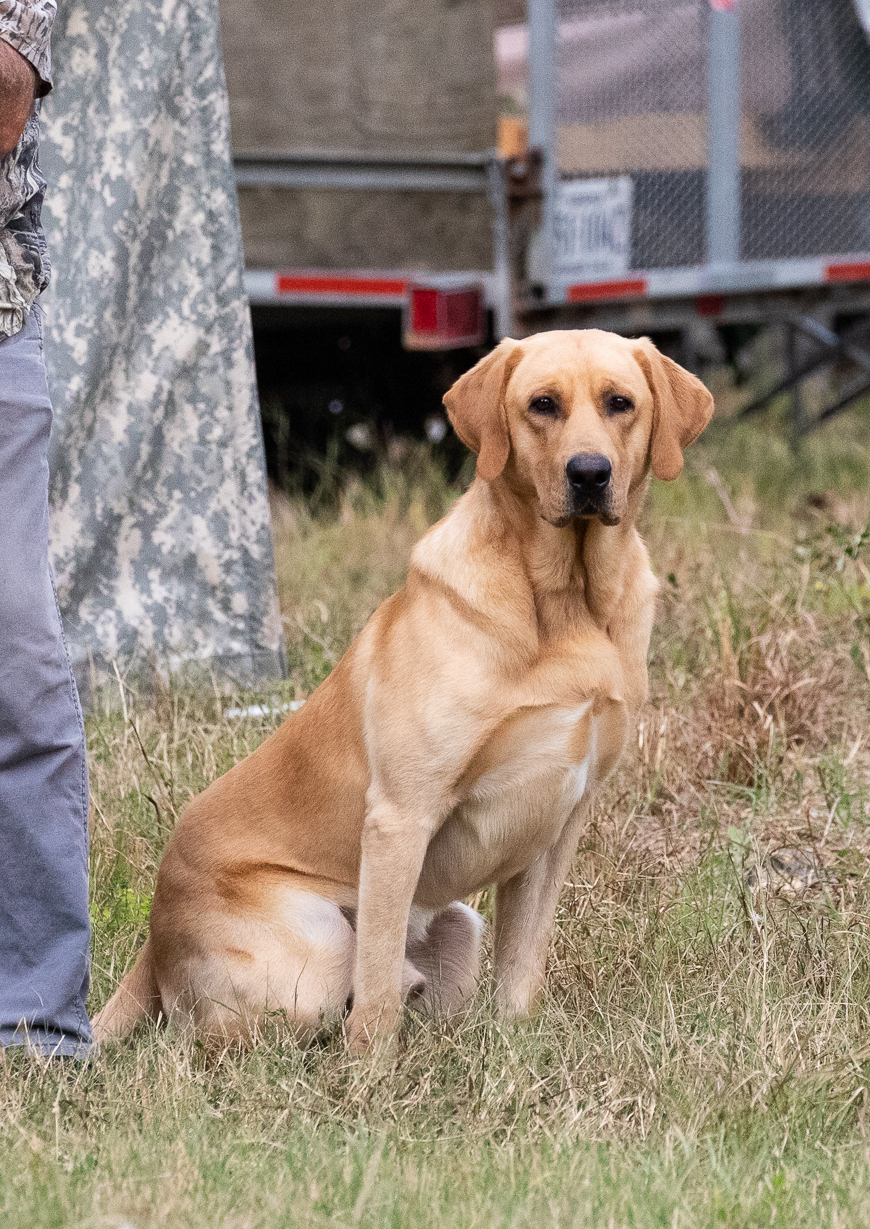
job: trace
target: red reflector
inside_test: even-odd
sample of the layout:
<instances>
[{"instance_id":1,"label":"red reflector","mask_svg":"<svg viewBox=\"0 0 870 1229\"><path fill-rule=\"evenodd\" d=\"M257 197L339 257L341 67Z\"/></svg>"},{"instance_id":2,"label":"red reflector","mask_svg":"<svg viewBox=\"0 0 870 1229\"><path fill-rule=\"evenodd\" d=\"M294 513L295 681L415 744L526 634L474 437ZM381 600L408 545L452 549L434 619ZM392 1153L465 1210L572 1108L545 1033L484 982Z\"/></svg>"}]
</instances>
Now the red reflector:
<instances>
[{"instance_id":1,"label":"red reflector","mask_svg":"<svg viewBox=\"0 0 870 1229\"><path fill-rule=\"evenodd\" d=\"M470 292L448 293L443 296L443 306L444 328L447 335L464 337L478 332L480 328L481 304L479 292Z\"/></svg>"},{"instance_id":2,"label":"red reflector","mask_svg":"<svg viewBox=\"0 0 870 1229\"><path fill-rule=\"evenodd\" d=\"M478 345L484 343L486 334L484 304L482 287L478 285L454 287L411 285L406 302L404 338L405 345L411 349L445 350Z\"/></svg>"},{"instance_id":3,"label":"red reflector","mask_svg":"<svg viewBox=\"0 0 870 1229\"><path fill-rule=\"evenodd\" d=\"M726 301L724 295L701 295L696 297L695 302L696 311L699 316L706 317L712 317L720 315L724 310Z\"/></svg>"},{"instance_id":4,"label":"red reflector","mask_svg":"<svg viewBox=\"0 0 870 1229\"><path fill-rule=\"evenodd\" d=\"M320 293L336 295L347 295L396 297L404 295L408 283L401 279L313 275L277 274L275 291L279 294L308 293Z\"/></svg>"},{"instance_id":5,"label":"red reflector","mask_svg":"<svg viewBox=\"0 0 870 1229\"><path fill-rule=\"evenodd\" d=\"M411 290L411 328L414 333L436 333L438 328L438 290L416 287Z\"/></svg>"},{"instance_id":6,"label":"red reflector","mask_svg":"<svg viewBox=\"0 0 870 1229\"><path fill-rule=\"evenodd\" d=\"M566 296L568 302L578 302L600 300L613 300L634 297L643 297L647 295L648 285L646 279L627 279L578 284L568 287Z\"/></svg>"},{"instance_id":7,"label":"red reflector","mask_svg":"<svg viewBox=\"0 0 870 1229\"><path fill-rule=\"evenodd\" d=\"M828 265L825 269L825 280L832 283L870 280L870 262L855 262L853 263L841 263Z\"/></svg>"}]
</instances>

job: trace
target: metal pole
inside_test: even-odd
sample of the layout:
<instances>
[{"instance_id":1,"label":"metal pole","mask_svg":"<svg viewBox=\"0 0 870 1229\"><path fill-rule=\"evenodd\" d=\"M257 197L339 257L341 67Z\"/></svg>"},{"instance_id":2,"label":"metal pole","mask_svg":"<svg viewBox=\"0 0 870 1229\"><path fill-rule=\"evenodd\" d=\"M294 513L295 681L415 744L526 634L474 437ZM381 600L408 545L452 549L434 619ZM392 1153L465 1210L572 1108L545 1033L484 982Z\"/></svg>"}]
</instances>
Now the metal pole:
<instances>
[{"instance_id":1,"label":"metal pole","mask_svg":"<svg viewBox=\"0 0 870 1229\"><path fill-rule=\"evenodd\" d=\"M553 248L555 196L558 173L556 141L556 46L558 23L558 0L528 0L529 61L529 145L540 150L542 155L541 181L543 198L540 240L541 270L544 282L545 299L549 299L553 276L554 252Z\"/></svg>"},{"instance_id":2,"label":"metal pole","mask_svg":"<svg viewBox=\"0 0 870 1229\"><path fill-rule=\"evenodd\" d=\"M740 23L738 7L739 0L710 0L709 27L709 160L707 202L707 258L709 264L730 264L740 260Z\"/></svg>"},{"instance_id":3,"label":"metal pole","mask_svg":"<svg viewBox=\"0 0 870 1229\"><path fill-rule=\"evenodd\" d=\"M488 166L489 198L493 213L493 267L494 271L493 302L494 329L497 340L512 336L514 332L513 305L513 291L510 260L508 203L505 167L495 149Z\"/></svg>"}]
</instances>

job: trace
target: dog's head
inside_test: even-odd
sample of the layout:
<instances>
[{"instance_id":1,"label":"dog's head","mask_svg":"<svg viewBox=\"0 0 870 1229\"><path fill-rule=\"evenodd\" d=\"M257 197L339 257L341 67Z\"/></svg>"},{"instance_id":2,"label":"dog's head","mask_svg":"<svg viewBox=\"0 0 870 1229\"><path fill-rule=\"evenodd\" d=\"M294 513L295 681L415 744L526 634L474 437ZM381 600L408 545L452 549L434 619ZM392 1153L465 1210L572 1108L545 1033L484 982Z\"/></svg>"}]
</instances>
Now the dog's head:
<instances>
[{"instance_id":1,"label":"dog's head","mask_svg":"<svg viewBox=\"0 0 870 1229\"><path fill-rule=\"evenodd\" d=\"M523 341L506 340L455 383L443 400L459 437L478 455L477 475L489 483L501 477L536 502L544 519L560 527L580 518L595 518L613 526L626 514L630 498L650 470L661 479L674 480L682 470L682 452L705 428L713 412L713 398L701 381L660 353L649 339L629 340L598 330L544 332Z\"/></svg>"}]
</instances>

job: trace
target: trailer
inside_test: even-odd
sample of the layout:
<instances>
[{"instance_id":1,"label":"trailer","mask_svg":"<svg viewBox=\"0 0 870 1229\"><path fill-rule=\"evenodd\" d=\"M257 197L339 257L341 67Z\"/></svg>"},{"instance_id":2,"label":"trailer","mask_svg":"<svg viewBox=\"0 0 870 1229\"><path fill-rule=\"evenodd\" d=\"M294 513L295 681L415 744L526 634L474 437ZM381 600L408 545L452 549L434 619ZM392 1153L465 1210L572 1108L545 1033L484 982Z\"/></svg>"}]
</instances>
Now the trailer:
<instances>
[{"instance_id":1,"label":"trailer","mask_svg":"<svg viewBox=\"0 0 870 1229\"><path fill-rule=\"evenodd\" d=\"M403 335L408 348L437 350L479 344L486 338L485 310L500 316L497 331L507 325L508 295L505 198L501 164L495 149L496 109L492 48L493 20L488 0L468 0L460 5L443 0L408 0L374 12L361 0L336 0L315 9L297 2L283 6L277 22L273 4L222 0L221 13L235 161L252 304L336 308L398 308L403 312Z\"/></svg>"},{"instance_id":2,"label":"trailer","mask_svg":"<svg viewBox=\"0 0 870 1229\"><path fill-rule=\"evenodd\" d=\"M284 6L278 23L266 1L220 0L237 179L269 451L271 413L286 436L287 404L294 403L295 437L320 447L336 426L330 416L386 417L406 428L400 393L384 398L390 367L424 390L418 419L435 419L442 389L490 341L552 327L600 327L631 335L649 333L692 370L736 354L746 337L763 328L780 334L785 376L744 408L757 414L779 393L790 390L796 432L835 415L870 390L870 2L866 0L503 0L405 0L373 12L359 0L333 0L325 7ZM495 146L500 97L492 44L509 35L522 85L515 120L529 137ZM828 400L809 415L801 384L827 366L837 373ZM361 346L373 357L369 363L349 362ZM430 352L416 363L407 352Z\"/></svg>"},{"instance_id":3,"label":"trailer","mask_svg":"<svg viewBox=\"0 0 870 1229\"><path fill-rule=\"evenodd\" d=\"M312 482L324 450L339 441L338 463L355 458L372 440L364 424L378 423L377 446L424 423L434 439L447 430L440 403L445 388L480 354L480 347L512 330L504 163L496 151L497 109L491 0L400 0L375 8L363 0L330 0L316 7L294 0L277 7L268 0L219 0L245 259L270 476L280 483L309 455Z\"/></svg>"},{"instance_id":4,"label":"trailer","mask_svg":"<svg viewBox=\"0 0 870 1229\"><path fill-rule=\"evenodd\" d=\"M516 312L523 328L596 326L628 334L649 333L677 338L681 361L699 367L698 341L713 334L728 341L748 326L778 327L786 341L787 375L744 410L756 414L782 391L793 391L794 425L799 432L838 413L870 390L870 4L848 0L529 0L527 34L529 153L512 170L522 189L514 217L525 217L515 258ZM804 411L801 381L834 362L853 373L811 420Z\"/></svg>"}]
</instances>

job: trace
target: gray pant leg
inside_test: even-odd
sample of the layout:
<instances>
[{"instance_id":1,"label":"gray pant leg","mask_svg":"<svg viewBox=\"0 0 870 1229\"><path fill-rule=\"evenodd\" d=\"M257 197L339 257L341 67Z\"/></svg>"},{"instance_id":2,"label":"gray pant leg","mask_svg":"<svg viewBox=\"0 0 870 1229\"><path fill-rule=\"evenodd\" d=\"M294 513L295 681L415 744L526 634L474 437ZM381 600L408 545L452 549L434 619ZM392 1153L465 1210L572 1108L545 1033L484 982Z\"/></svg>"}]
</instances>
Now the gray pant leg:
<instances>
[{"instance_id":1,"label":"gray pant leg","mask_svg":"<svg viewBox=\"0 0 870 1229\"><path fill-rule=\"evenodd\" d=\"M55 599L48 557L48 450L51 410L43 359L40 310L34 307L22 332L0 342L0 1045L28 1044L44 1053L87 1054L91 1033L85 1005L89 977L88 852L88 790L83 720Z\"/></svg>"}]
</instances>

